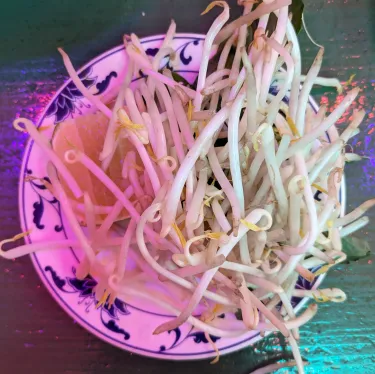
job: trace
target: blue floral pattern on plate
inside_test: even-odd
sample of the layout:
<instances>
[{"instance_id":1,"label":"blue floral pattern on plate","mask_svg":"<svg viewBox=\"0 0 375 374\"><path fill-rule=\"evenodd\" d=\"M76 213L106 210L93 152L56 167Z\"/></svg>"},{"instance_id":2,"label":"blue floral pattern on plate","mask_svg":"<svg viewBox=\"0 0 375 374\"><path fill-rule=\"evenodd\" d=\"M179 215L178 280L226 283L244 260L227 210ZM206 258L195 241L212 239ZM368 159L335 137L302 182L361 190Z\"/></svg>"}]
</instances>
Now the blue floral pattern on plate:
<instances>
[{"instance_id":1,"label":"blue floral pattern on plate","mask_svg":"<svg viewBox=\"0 0 375 374\"><path fill-rule=\"evenodd\" d=\"M201 38L197 38L190 40L187 42L182 44L182 45L175 49L175 54L178 55L180 61L184 66L188 66L192 61L194 57L189 53L188 55L187 52L188 48L192 46L193 47L197 47L202 40ZM146 52L146 54L153 57L158 53L159 49L160 48L147 48L145 52ZM170 65L169 58L165 63L161 65L160 69L169 68L167 69L172 69L174 68Z\"/></svg>"},{"instance_id":2,"label":"blue floral pattern on plate","mask_svg":"<svg viewBox=\"0 0 375 374\"><path fill-rule=\"evenodd\" d=\"M130 334L122 328L117 325L116 320L119 320L121 315L125 316L130 314L126 304L117 297L110 307L107 301L103 306L95 307L98 303L98 301L95 296L94 289L97 283L91 276L87 276L85 279L81 280L75 277L66 277L62 279L51 266L46 266L44 270L50 273L53 281L56 286L61 292L68 293L78 293L79 303L86 302L86 311L89 312L91 307L97 308L94 310L99 310L101 321L106 328L115 333L123 335L125 341L130 339ZM110 318L107 322L103 317L103 313L106 313ZM72 272L75 276L75 268L72 268Z\"/></svg>"},{"instance_id":3,"label":"blue floral pattern on plate","mask_svg":"<svg viewBox=\"0 0 375 374\"><path fill-rule=\"evenodd\" d=\"M45 228L45 224L42 222L45 211L45 205L46 203L53 207L55 211L58 218L58 223L54 227L55 232L62 232L63 228L60 203L55 197L51 195L46 186L41 182L37 182L31 178L33 173L31 169L26 169L26 178L29 177L29 182L33 190L38 197L38 200L33 203L33 222L38 230L42 230ZM50 183L49 177L43 177L43 180Z\"/></svg>"},{"instance_id":4,"label":"blue floral pattern on plate","mask_svg":"<svg viewBox=\"0 0 375 374\"><path fill-rule=\"evenodd\" d=\"M46 117L55 116L55 123L59 123L75 113L81 114L83 113L82 109L84 106L88 107L90 105L84 104L83 97L82 93L78 90L74 83L70 81L66 86L60 93L50 104L46 113ZM82 71L79 75L82 82L86 88L90 88L96 83L97 77L92 76L93 71L93 67L88 67Z\"/></svg>"},{"instance_id":5,"label":"blue floral pattern on plate","mask_svg":"<svg viewBox=\"0 0 375 374\"><path fill-rule=\"evenodd\" d=\"M85 104L83 99L84 97L82 94L71 80L55 99L50 104L46 113L46 117L55 116L54 120L55 124L59 123L63 121L74 114L82 115L85 108L90 108L91 104ZM116 71L112 71L101 81L97 82L98 77L93 75L93 68L90 66L79 73L79 77L86 88L90 88L95 85L97 91L93 95L101 95L107 90L112 79L119 77Z\"/></svg>"}]
</instances>

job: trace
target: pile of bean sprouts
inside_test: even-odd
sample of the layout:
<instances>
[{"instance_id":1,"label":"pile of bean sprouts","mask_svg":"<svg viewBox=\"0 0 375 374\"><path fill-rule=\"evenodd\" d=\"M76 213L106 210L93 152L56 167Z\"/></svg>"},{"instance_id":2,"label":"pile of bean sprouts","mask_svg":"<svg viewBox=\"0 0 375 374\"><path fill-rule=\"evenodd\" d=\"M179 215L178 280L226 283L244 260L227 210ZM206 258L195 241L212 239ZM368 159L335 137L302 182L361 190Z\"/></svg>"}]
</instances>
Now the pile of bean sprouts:
<instances>
[{"instance_id":1,"label":"pile of bean sprouts","mask_svg":"<svg viewBox=\"0 0 375 374\"><path fill-rule=\"evenodd\" d=\"M55 153L50 141L31 121L23 118L14 121L15 128L28 133L49 160L47 170L49 180L42 181L60 202L64 215L75 235L75 239L27 244L5 251L3 245L23 237L25 233L1 242L1 257L12 259L35 251L77 247L82 249L84 257L77 269L77 278L83 278L90 274L98 281L94 291L99 305L111 305L117 296L126 301L135 296L149 300L177 317L155 328L154 335L166 332L188 322L200 329L218 352L210 336L237 337L252 331L279 331L288 339L299 373L304 373L304 364L298 348L299 328L316 316L318 302L342 302L347 297L340 289L303 290L295 288L298 277L311 281L345 259L341 239L366 225L369 219L363 215L375 202L371 199L345 216L340 215L339 191L345 162L360 157L345 153L345 146L349 139L357 134L365 111L354 111L351 122L340 136L335 125L359 93L358 87L349 92L331 114L323 104L316 113L307 102L314 83L342 87L337 80L318 77L324 50L320 49L306 76L302 76L300 47L288 13L291 0L265 0L255 8L252 0L243 2L243 16L227 24L230 15L228 3L214 0L203 13L218 5L222 10L209 29L205 39L196 87L192 88L174 80L171 70L158 71L162 59L169 57L171 67L178 60L171 46L177 25L172 21L160 49L153 58L147 56L137 35L124 36L124 43L129 62L123 83L111 109L84 86L65 52L59 49L71 79L84 96L106 117L109 124L98 164L72 144L62 159ZM72 164L81 164L116 197L114 206L97 206L91 193L82 189L69 171ZM128 187L122 191L106 172L116 151L124 139L133 147L124 151L122 176ZM292 297L309 298L316 300L297 316L291 302ZM134 91L129 86L134 76L139 76L140 70L146 77ZM247 45L248 26L256 21L258 25L251 44ZM267 26L271 12L277 16L277 27L270 35ZM217 53L217 69L208 74L209 57ZM242 319L218 318L221 314L242 311ZM255 372L264 374L284 365L272 365ZM232 65L227 67L229 52L236 49ZM125 269L129 258L137 265L133 270ZM129 217L125 222L120 218L124 208ZM318 190L321 194L320 201L313 198ZM277 90L270 90L271 84L277 85ZM203 312L196 314L198 305Z\"/></svg>"}]
</instances>

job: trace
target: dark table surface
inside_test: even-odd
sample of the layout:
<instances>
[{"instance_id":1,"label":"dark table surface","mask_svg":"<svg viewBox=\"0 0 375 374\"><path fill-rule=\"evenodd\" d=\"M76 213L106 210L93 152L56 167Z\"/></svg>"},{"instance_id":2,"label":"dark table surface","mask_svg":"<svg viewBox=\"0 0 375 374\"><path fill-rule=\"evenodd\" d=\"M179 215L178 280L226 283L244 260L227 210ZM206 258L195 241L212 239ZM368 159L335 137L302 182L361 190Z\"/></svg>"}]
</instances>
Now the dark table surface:
<instances>
[{"instance_id":1,"label":"dark table surface","mask_svg":"<svg viewBox=\"0 0 375 374\"><path fill-rule=\"evenodd\" d=\"M25 139L12 129L12 119L19 115L36 119L52 95L66 78L66 73L56 50L56 46L64 46L76 65L80 66L101 52L120 43L122 34L134 32L141 36L163 33L172 17L177 21L178 31L205 33L214 14L198 17L207 4L207 0L166 0L44 1L10 0L0 4L0 239L12 236L20 231L17 202L17 186ZM29 258L21 258L12 262L0 261L0 373L86 373L109 372L158 373L174 371L184 373L193 372L247 374L256 366L287 354L280 341L270 338L244 350L221 358L217 365L212 366L207 362L162 362L123 352L101 341L80 327L64 313L44 288L34 270ZM356 74L351 85L360 85L362 89L357 105L365 108L368 114L361 128L363 132L352 141L353 150L370 157L356 164L350 164L346 170L348 189L348 210L375 194L374 90L375 82L375 0L305 0L305 17L311 33L319 43L326 47L322 75L346 81L351 75ZM343 265L330 272L323 285L328 287L339 286L349 295L346 304L321 304L317 318L302 328L301 341L302 354L311 362L306 373L375 373L374 254L351 265ZM304 71L309 67L318 48L309 43L305 34L300 34ZM332 107L335 103L335 94L318 89L315 96ZM362 233L374 247L375 239L375 226L372 222ZM231 0L233 13L238 13L235 1Z\"/></svg>"}]
</instances>

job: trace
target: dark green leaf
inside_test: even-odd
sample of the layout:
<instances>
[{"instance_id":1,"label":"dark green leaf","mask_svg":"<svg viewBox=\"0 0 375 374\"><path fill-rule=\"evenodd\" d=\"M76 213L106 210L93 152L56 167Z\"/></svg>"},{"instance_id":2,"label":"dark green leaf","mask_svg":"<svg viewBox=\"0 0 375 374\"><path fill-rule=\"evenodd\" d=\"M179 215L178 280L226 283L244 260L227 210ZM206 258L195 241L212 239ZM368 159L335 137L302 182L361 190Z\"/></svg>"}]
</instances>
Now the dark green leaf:
<instances>
[{"instance_id":1,"label":"dark green leaf","mask_svg":"<svg viewBox=\"0 0 375 374\"><path fill-rule=\"evenodd\" d=\"M292 23L295 29L297 34L299 33L302 27L302 15L304 7L303 0L293 0L291 5L289 7L289 11L292 15ZM275 14L271 13L268 21L266 33L270 37L275 30L277 23L277 18ZM258 21L255 21L249 28L253 34L258 26Z\"/></svg>"},{"instance_id":2,"label":"dark green leaf","mask_svg":"<svg viewBox=\"0 0 375 374\"><path fill-rule=\"evenodd\" d=\"M347 261L356 261L362 258L366 257L371 253L371 249L369 244L365 239L361 239L354 236L350 236L342 239L343 251L347 256Z\"/></svg>"},{"instance_id":3,"label":"dark green leaf","mask_svg":"<svg viewBox=\"0 0 375 374\"><path fill-rule=\"evenodd\" d=\"M247 28L247 31L246 44L245 44L247 48L248 48L248 47L252 42L254 38L254 31L251 26Z\"/></svg>"},{"instance_id":4,"label":"dark green leaf","mask_svg":"<svg viewBox=\"0 0 375 374\"><path fill-rule=\"evenodd\" d=\"M292 13L292 23L296 31L296 33L299 33L302 27L302 14L304 9L304 5L303 0L293 0L291 5L289 7L289 13Z\"/></svg>"},{"instance_id":5,"label":"dark green leaf","mask_svg":"<svg viewBox=\"0 0 375 374\"><path fill-rule=\"evenodd\" d=\"M183 77L177 73L173 71L172 72L172 76L173 78L176 82L183 83L184 86L186 86L190 87L189 81L188 83L187 80Z\"/></svg>"},{"instance_id":6,"label":"dark green leaf","mask_svg":"<svg viewBox=\"0 0 375 374\"><path fill-rule=\"evenodd\" d=\"M235 55L236 51L236 48L232 47L228 55L228 56L225 66L226 69L231 69Z\"/></svg>"},{"instance_id":7,"label":"dark green leaf","mask_svg":"<svg viewBox=\"0 0 375 374\"><path fill-rule=\"evenodd\" d=\"M192 89L196 90L197 89L198 77L198 75L195 80L191 86Z\"/></svg>"},{"instance_id":8,"label":"dark green leaf","mask_svg":"<svg viewBox=\"0 0 375 374\"><path fill-rule=\"evenodd\" d=\"M269 18L266 31L266 35L270 37L274 32L276 28L278 18L277 17L274 13L271 13L269 17Z\"/></svg>"},{"instance_id":9,"label":"dark green leaf","mask_svg":"<svg viewBox=\"0 0 375 374\"><path fill-rule=\"evenodd\" d=\"M278 144L280 144L282 138L279 132L279 131L275 125L273 125L273 129L275 138Z\"/></svg>"},{"instance_id":10,"label":"dark green leaf","mask_svg":"<svg viewBox=\"0 0 375 374\"><path fill-rule=\"evenodd\" d=\"M237 320L243 320L242 316L242 312L241 309L239 309L235 312L235 316Z\"/></svg>"}]
</instances>

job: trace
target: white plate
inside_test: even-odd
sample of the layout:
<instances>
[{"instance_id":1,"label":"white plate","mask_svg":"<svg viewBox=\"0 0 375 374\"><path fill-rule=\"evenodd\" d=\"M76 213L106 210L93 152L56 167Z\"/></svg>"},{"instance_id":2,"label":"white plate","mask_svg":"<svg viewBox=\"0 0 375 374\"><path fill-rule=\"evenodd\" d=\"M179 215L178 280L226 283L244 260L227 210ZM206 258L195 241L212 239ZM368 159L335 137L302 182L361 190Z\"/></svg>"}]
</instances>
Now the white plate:
<instances>
[{"instance_id":1,"label":"white plate","mask_svg":"<svg viewBox=\"0 0 375 374\"><path fill-rule=\"evenodd\" d=\"M66 250L42 251L31 255L33 263L40 277L50 293L65 311L82 326L101 339L122 349L143 355L164 359L181 360L214 357L215 353L202 332L186 324L172 331L157 335L152 334L155 328L172 317L152 305L137 300L133 305L117 300L112 308L105 307L95 308L96 301L93 292L95 280L91 278L81 281L76 279L74 271L81 255L78 251L67 248ZM35 226L26 240L30 243L48 240L61 240L72 236L61 212L59 202L37 181L25 182L25 176L29 174L42 178L46 176L46 159L37 145L30 141L26 148L19 183L19 204L21 224L24 231ZM123 45L110 50L96 58L80 70L81 79L91 92L98 95L110 95L121 82L127 63ZM54 125L69 116L75 117L92 110L91 106L69 79L55 95L47 107L38 123L38 127L50 125L51 129L45 133L51 137ZM195 81L199 68L204 36L193 34L177 34L174 40L174 48L178 54L180 62L174 70L191 82ZM213 338L222 354L229 353L250 345L260 339L258 332L250 332L239 338ZM154 56L162 42L164 36L153 36L142 39L142 43L147 53ZM316 288L323 278L319 277L313 285L300 278L297 287L308 289ZM297 309L301 308L306 300L294 299L294 304ZM310 98L310 105L316 110L316 103ZM136 81L143 78L139 77L132 82L136 85ZM234 318L227 314L224 318ZM346 205L342 198L342 206Z\"/></svg>"}]
</instances>

